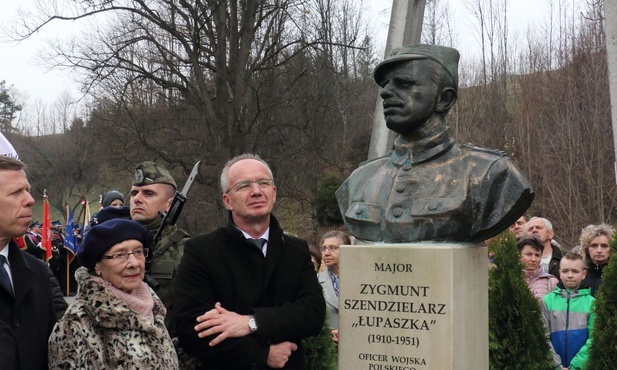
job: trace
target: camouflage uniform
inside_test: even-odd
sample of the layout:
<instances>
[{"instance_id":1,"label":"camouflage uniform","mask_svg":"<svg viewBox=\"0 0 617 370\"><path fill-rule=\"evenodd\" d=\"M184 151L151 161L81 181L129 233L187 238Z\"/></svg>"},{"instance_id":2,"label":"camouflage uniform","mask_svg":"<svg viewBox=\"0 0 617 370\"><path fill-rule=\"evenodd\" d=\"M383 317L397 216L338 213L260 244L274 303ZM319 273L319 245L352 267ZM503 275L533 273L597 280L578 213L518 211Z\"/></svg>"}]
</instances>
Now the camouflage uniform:
<instances>
[{"instance_id":1,"label":"camouflage uniform","mask_svg":"<svg viewBox=\"0 0 617 370\"><path fill-rule=\"evenodd\" d=\"M165 318L165 324L172 338L176 337L175 322L175 312L173 306L174 281L177 274L178 265L184 253L184 245L189 236L189 234L175 226L167 225L162 231L160 239L156 245L153 252L154 260L147 267L147 272L161 285L154 291L164 304L167 310L167 314ZM141 186L158 183L162 183L171 185L176 189L176 183L167 170L163 167L153 162L142 162L137 165L135 172L135 179L132 186ZM162 222L162 217L158 217L148 223L142 226L151 231L153 235L157 232Z\"/></svg>"}]
</instances>

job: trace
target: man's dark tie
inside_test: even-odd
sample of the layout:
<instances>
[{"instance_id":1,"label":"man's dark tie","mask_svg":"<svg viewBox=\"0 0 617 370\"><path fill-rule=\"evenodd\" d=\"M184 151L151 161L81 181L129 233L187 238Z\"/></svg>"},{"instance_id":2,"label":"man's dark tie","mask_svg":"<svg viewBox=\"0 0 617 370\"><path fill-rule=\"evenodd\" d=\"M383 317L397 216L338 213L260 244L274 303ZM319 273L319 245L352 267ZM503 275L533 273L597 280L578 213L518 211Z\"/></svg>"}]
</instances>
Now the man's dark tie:
<instances>
[{"instance_id":1,"label":"man's dark tie","mask_svg":"<svg viewBox=\"0 0 617 370\"><path fill-rule=\"evenodd\" d=\"M257 239L247 238L246 240L249 244L254 246L258 248L262 253L263 255L263 250L264 246L267 241L267 240L263 238Z\"/></svg>"},{"instance_id":2,"label":"man's dark tie","mask_svg":"<svg viewBox=\"0 0 617 370\"><path fill-rule=\"evenodd\" d=\"M4 255L0 255L0 285L2 285L10 294L14 296L14 293L12 285L10 279L6 270L4 267L5 262L6 264L6 259Z\"/></svg>"}]
</instances>

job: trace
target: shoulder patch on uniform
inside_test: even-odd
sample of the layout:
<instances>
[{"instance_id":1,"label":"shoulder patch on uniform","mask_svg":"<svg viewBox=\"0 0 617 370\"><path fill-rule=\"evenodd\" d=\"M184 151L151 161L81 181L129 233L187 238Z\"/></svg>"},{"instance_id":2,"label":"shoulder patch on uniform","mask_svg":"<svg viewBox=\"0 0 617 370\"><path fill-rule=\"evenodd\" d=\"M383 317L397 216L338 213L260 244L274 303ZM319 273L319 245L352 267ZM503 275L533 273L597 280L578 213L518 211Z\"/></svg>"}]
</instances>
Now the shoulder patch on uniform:
<instances>
[{"instance_id":1,"label":"shoulder patch on uniform","mask_svg":"<svg viewBox=\"0 0 617 370\"><path fill-rule=\"evenodd\" d=\"M465 143L463 144L459 144L462 146L472 150L477 151L495 154L501 156L506 157L509 155L504 151L496 149L490 149L486 148L478 147L470 143Z\"/></svg>"},{"instance_id":2,"label":"shoulder patch on uniform","mask_svg":"<svg viewBox=\"0 0 617 370\"><path fill-rule=\"evenodd\" d=\"M389 150L384 156L382 156L371 159L366 160L359 163L358 166L359 167L369 164L376 161L387 159L389 159L393 150Z\"/></svg>"}]
</instances>

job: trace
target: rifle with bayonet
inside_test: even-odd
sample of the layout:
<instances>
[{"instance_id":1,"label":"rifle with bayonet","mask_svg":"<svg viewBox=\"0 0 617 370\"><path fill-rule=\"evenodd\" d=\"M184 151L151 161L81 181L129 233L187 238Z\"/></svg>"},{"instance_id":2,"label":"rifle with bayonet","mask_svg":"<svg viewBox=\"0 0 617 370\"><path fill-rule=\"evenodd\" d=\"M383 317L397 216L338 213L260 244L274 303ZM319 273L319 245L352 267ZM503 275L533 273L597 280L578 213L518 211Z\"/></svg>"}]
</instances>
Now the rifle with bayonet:
<instances>
[{"instance_id":1,"label":"rifle with bayonet","mask_svg":"<svg viewBox=\"0 0 617 370\"><path fill-rule=\"evenodd\" d=\"M176 191L174 198L170 206L169 211L165 212L159 211L159 215L163 218L161 224L154 237L154 244L155 248L153 252L146 261L146 273L143 280L153 289L156 290L160 285L150 273L152 264L154 260L163 254L166 250L170 248L173 243L168 243L157 248L156 247L162 237L162 233L166 226L171 226L175 225L186 201L188 192L198 172L200 161L198 161L193 167L191 172L183 188L180 192Z\"/></svg>"}]
</instances>

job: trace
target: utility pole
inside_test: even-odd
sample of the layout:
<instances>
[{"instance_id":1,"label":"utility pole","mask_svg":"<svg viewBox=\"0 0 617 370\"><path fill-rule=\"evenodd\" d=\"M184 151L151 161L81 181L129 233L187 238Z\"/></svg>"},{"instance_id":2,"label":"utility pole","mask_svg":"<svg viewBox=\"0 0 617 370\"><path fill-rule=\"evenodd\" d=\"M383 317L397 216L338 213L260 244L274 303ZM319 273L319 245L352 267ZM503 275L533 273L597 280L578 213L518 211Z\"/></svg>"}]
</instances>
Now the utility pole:
<instances>
[{"instance_id":1,"label":"utility pole","mask_svg":"<svg viewBox=\"0 0 617 370\"><path fill-rule=\"evenodd\" d=\"M388 34L385 51L386 57L393 48L411 44L419 43L421 39L422 26L426 0L393 0ZM382 99L378 93L374 114L374 120L368 156L369 160L385 155L392 145L396 136L394 132L390 131L386 126L383 114Z\"/></svg>"},{"instance_id":2,"label":"utility pole","mask_svg":"<svg viewBox=\"0 0 617 370\"><path fill-rule=\"evenodd\" d=\"M613 133L615 158L617 159L617 0L604 0L604 10L606 22L606 39L607 61L609 76L609 84L611 111L612 129ZM616 179L615 180L617 185L617 162L615 162L614 166Z\"/></svg>"}]
</instances>

